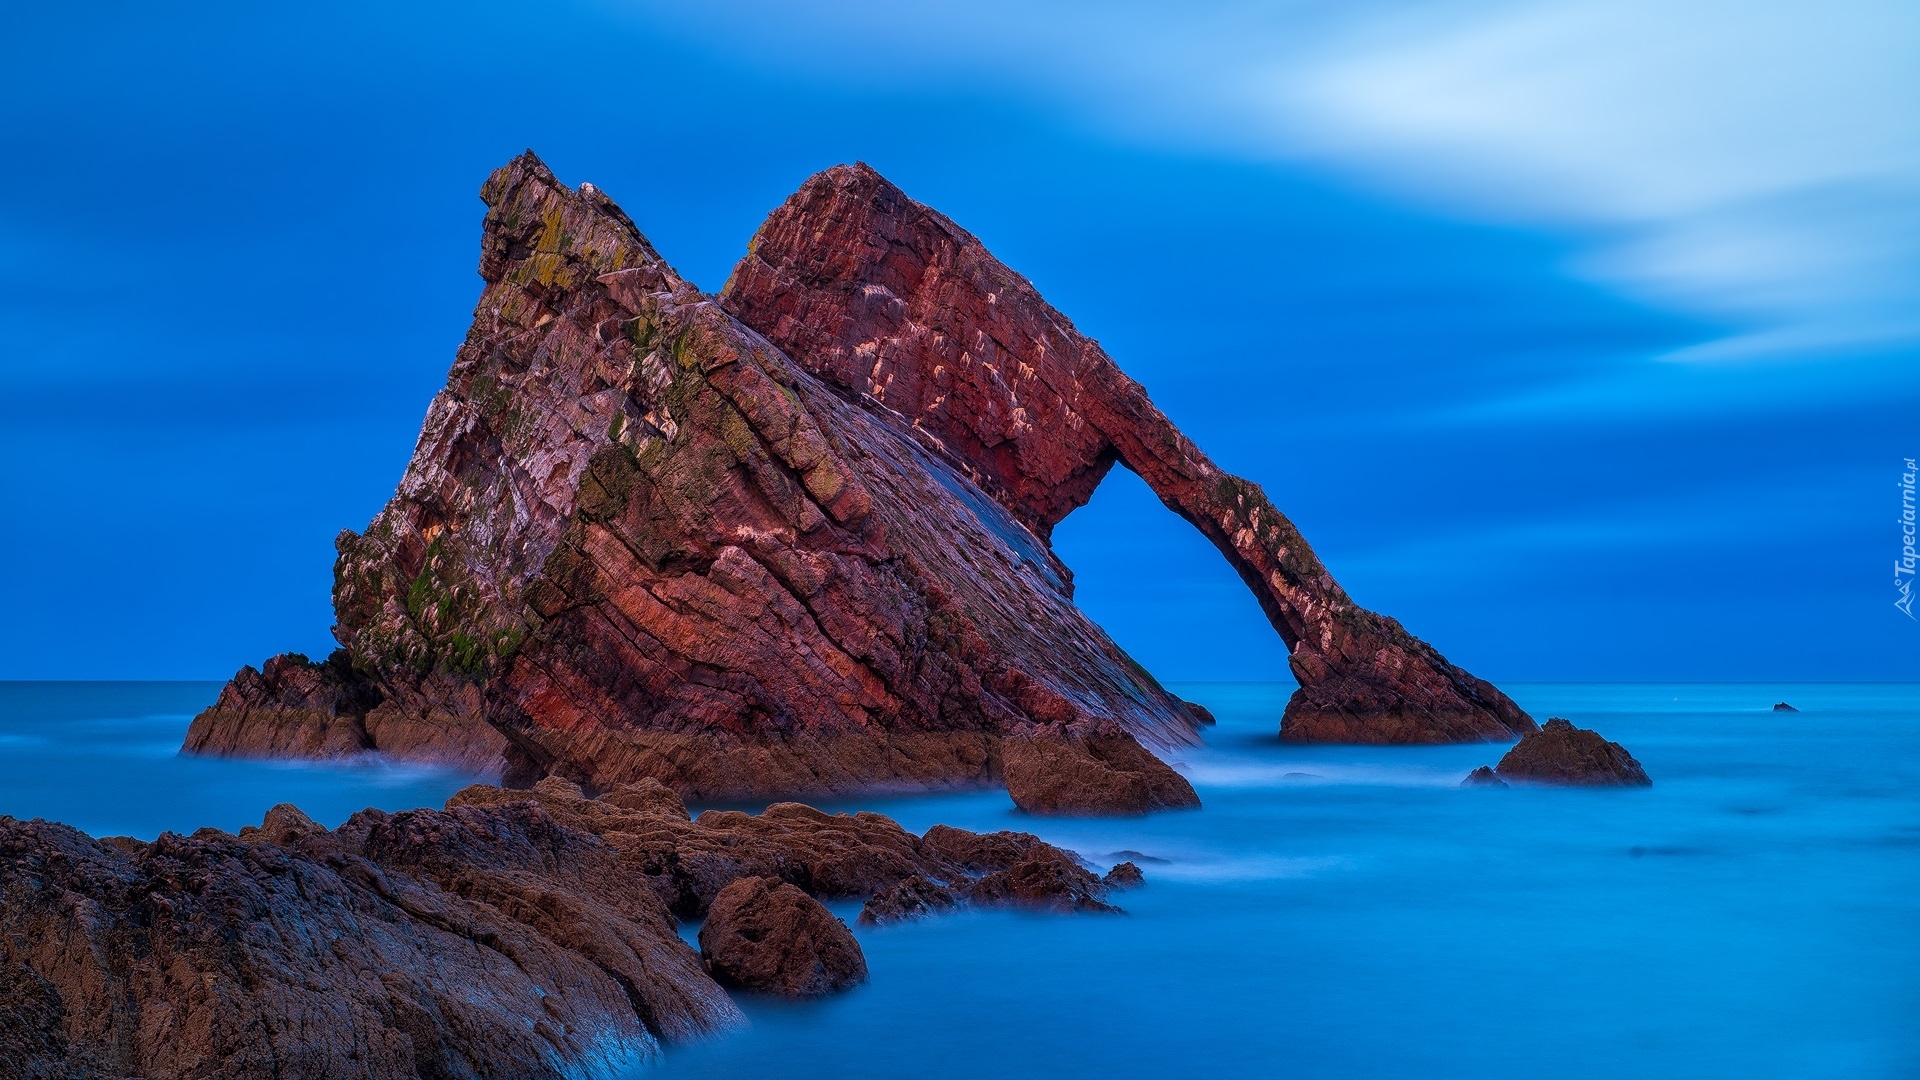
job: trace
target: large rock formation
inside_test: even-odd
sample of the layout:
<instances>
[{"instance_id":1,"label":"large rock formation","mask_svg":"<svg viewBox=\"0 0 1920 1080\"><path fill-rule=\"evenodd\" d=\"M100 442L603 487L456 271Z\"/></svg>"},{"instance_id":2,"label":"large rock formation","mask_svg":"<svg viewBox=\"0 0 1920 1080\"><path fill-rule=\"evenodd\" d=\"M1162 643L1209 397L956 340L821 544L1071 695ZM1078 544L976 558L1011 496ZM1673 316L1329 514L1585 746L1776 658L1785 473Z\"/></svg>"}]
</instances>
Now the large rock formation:
<instances>
[{"instance_id":1,"label":"large rock formation","mask_svg":"<svg viewBox=\"0 0 1920 1080\"><path fill-rule=\"evenodd\" d=\"M0 817L0 1076L61 1077L512 1078L613 1075L671 1043L733 1024L740 1014L675 928L675 918L702 917L745 878L785 897L778 911L735 905L716 926L751 921L788 944L810 944L823 963L814 981L805 948L761 955L738 983L772 972L770 989L844 986L863 963L845 930L821 927L814 899L872 898L912 879L947 896L1055 910L1103 909L1107 887L1067 853L1021 833L977 834L939 826L918 838L880 815L831 815L792 803L755 816L710 811L691 821L671 796L648 784L589 800L570 782L548 778L528 793L477 785L458 794L443 811L363 812L331 832L285 805L237 837L213 830L155 840L92 839L66 826Z\"/></svg>"},{"instance_id":2,"label":"large rock formation","mask_svg":"<svg viewBox=\"0 0 1920 1080\"><path fill-rule=\"evenodd\" d=\"M1290 664L1301 685L1285 709L1281 735L1296 741L1403 743L1503 740L1534 728L1532 720L1495 687L1460 670L1393 620L1355 605L1259 487L1219 469L1154 406L1143 389L1015 273L949 219L912 200L866 165L833 168L813 177L763 224L721 295L721 304L815 375L896 415L925 443L958 465L1040 539L1086 500L1116 461L1135 471L1169 508L1203 532L1242 577L1291 651Z\"/></svg>"},{"instance_id":3,"label":"large rock formation","mask_svg":"<svg viewBox=\"0 0 1920 1080\"><path fill-rule=\"evenodd\" d=\"M1392 622L1353 606L1259 489L1215 469L1102 353L970 237L861 167L829 170L773 215L720 300L701 295L664 263L621 211L589 184L571 191L528 153L486 182L481 303L396 494L363 534L341 533L334 594L340 652L321 665L286 656L241 673L189 732L186 749L204 753L325 755L364 750L499 770L513 784L558 772L600 790L649 776L698 799L820 793L870 787L1007 782L1016 803L1037 811L1104 812L1198 805L1190 785L1150 753L1087 753L1118 739L1164 750L1195 742L1196 717L1080 613L1047 536L1117 459L1131 466L1229 555L1292 648L1303 686L1287 710L1287 736L1388 742L1504 737L1532 723L1497 690L1460 672ZM1047 750L1044 791L1004 764L1009 739Z\"/></svg>"}]
</instances>

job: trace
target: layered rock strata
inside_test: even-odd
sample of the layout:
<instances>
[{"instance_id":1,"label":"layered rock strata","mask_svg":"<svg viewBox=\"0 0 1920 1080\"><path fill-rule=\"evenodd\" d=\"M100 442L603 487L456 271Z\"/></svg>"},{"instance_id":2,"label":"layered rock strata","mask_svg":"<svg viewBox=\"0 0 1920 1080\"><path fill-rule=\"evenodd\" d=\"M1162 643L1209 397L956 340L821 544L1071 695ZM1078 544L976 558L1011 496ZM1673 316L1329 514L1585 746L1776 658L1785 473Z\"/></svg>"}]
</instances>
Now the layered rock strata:
<instances>
[{"instance_id":1,"label":"layered rock strata","mask_svg":"<svg viewBox=\"0 0 1920 1080\"><path fill-rule=\"evenodd\" d=\"M1289 644L1302 683L1282 725L1287 738L1409 742L1509 736L1532 723L1497 690L1457 670L1394 623L1354 606L1259 489L1216 469L1097 348L967 235L861 166L824 172L771 217L720 299L704 296L673 272L616 206L590 185L567 189L530 153L496 172L483 188L482 300L394 497L364 532L339 535L334 594L340 652L318 664L288 655L242 671L191 728L185 749L198 753L321 756L369 751L496 772L512 785L557 772L599 791L651 777L689 798L723 799L1000 782L1032 812L1134 812L1199 804L1190 784L1151 753L1191 744L1204 715L1166 692L1073 605L1071 576L1047 544L1052 529L1119 460L1226 552Z\"/></svg>"},{"instance_id":2,"label":"layered rock strata","mask_svg":"<svg viewBox=\"0 0 1920 1080\"><path fill-rule=\"evenodd\" d=\"M187 750L214 753L325 753L362 747L418 759L488 762L517 784L556 771L599 789L650 776L687 796L711 799L998 781L1002 738L1061 739L1097 723L1165 748L1194 742L1195 719L1072 605L1067 573L1045 544L975 483L893 421L829 388L677 276L611 202L589 185L570 191L529 154L487 181L480 308L394 498L363 534L341 534L334 597L344 655L317 666L281 659L242 674L189 732ZM1187 783L1155 759L1156 785L1195 803Z\"/></svg>"},{"instance_id":3,"label":"layered rock strata","mask_svg":"<svg viewBox=\"0 0 1920 1080\"><path fill-rule=\"evenodd\" d=\"M823 380L896 417L1043 540L1064 517L1086 502L1115 462L1135 471L1167 506L1206 536L1241 576L1290 650L1290 664L1300 684L1282 717L1282 738L1319 742L1420 743L1508 739L1534 728L1532 720L1499 690L1454 666L1394 621L1355 605L1259 486L1220 470L1152 404L1143 388L972 235L907 196L866 165L835 167L813 177L763 224L720 296L720 304Z\"/></svg>"},{"instance_id":4,"label":"layered rock strata","mask_svg":"<svg viewBox=\"0 0 1920 1080\"><path fill-rule=\"evenodd\" d=\"M847 986L858 954L793 900L872 898L909 879L985 901L1072 911L1103 895L1106 887L1069 854L1022 833L977 834L939 827L918 838L880 815L831 815L791 803L755 815L709 812L691 821L672 794L648 782L588 800L571 782L546 779L528 793L476 785L438 811L362 812L331 832L285 805L237 837L211 829L152 841L90 838L64 825L0 818L0 1064L8 1076L185 1078L199 1076L552 1078L616 1074L660 1048L735 1023L739 1012L675 929L675 919L710 916L808 942L825 975L810 981L806 949L739 970L776 973L769 988ZM1074 868L1038 874L1028 864Z\"/></svg>"},{"instance_id":5,"label":"layered rock strata","mask_svg":"<svg viewBox=\"0 0 1920 1080\"><path fill-rule=\"evenodd\" d=\"M1494 770L1497 779L1553 784L1591 786L1650 786L1652 782L1641 765L1622 745L1607 740L1593 730L1576 728L1568 719L1550 718L1540 730L1527 735L1504 755ZM1468 779L1485 776L1484 766Z\"/></svg>"}]
</instances>

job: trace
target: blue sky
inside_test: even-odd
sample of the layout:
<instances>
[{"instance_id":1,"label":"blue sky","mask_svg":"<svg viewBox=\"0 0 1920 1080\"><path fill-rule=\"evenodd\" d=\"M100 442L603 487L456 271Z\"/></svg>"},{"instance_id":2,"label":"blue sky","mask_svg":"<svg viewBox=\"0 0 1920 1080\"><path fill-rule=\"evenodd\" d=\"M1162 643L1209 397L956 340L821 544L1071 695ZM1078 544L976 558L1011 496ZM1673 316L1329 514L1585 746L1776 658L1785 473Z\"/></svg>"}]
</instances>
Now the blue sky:
<instances>
[{"instance_id":1,"label":"blue sky","mask_svg":"<svg viewBox=\"0 0 1920 1080\"><path fill-rule=\"evenodd\" d=\"M1222 464L1262 482L1353 593L1491 679L1907 679L1920 677L1920 627L1892 608L1900 459L1920 453L1920 78L1920 9L1893 4L1507 2L1041 5L982 0L911 7L875 3L322 5L50 6L10 14L0 102L0 496L11 509L0 537L0 678L218 678L281 649L327 650L332 535L364 524L390 494L477 296L478 185L490 169L532 146L569 182L591 180L618 199L667 257L703 287L717 288L763 215L817 168L861 158L973 231L1092 335ZM1231 572L1131 476L1117 475L1056 534L1089 611L1162 678L1285 678L1283 653Z\"/></svg>"}]
</instances>

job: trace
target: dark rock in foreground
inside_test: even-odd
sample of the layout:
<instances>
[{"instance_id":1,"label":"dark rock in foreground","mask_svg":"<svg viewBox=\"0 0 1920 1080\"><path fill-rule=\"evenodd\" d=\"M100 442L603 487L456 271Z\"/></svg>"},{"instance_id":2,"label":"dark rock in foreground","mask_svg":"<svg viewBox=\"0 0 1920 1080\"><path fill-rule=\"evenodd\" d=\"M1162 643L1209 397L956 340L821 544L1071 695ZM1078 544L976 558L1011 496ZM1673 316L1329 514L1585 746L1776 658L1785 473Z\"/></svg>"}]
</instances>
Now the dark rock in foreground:
<instances>
[{"instance_id":1,"label":"dark rock in foreground","mask_svg":"<svg viewBox=\"0 0 1920 1080\"><path fill-rule=\"evenodd\" d=\"M1260 488L1216 468L1106 355L972 237L861 165L822 172L768 219L720 298L704 296L672 270L615 204L589 185L570 190L529 153L488 178L477 312L393 498L362 534L341 533L333 597L341 651L318 665L289 654L240 673L188 732L187 751L227 755L330 756L368 750L498 772L514 786L559 773L600 790L651 777L686 797L725 799L999 782L1010 738L1037 730L1061 734L1045 757L1062 782L1018 801L1035 812L1128 812L1192 804L1191 787L1141 758L1192 743L1205 716L1163 689L1073 605L1071 575L1050 549L1050 533L1120 461L1212 540L1250 586L1288 646L1301 687L1288 706L1282 734L1298 741L1423 742L1507 738L1534 725L1511 701L1387 619L1354 605ZM1137 743L1138 753L1106 753L1116 739Z\"/></svg>"},{"instance_id":2,"label":"dark rock in foreground","mask_svg":"<svg viewBox=\"0 0 1920 1080\"><path fill-rule=\"evenodd\" d=\"M751 903L727 917L759 918L771 933L813 941L830 984L851 968L812 916L791 914L794 891L830 899L873 898L911 879L971 903L1010 903L1051 910L1106 910L1106 887L1069 854L1024 833L977 834L938 826L918 838L879 814L831 815L797 804L779 804L758 815L709 811L690 821L677 799L646 783L589 800L573 783L550 777L524 793L481 785L462 790L444 810L364 811L330 832L291 806L277 806L239 838L213 829L146 843L121 837L98 841L63 825L0 818L0 1062L7 1076L196 1076L557 1078L613 1068L737 1021L738 1011L675 929L675 918L701 918L742 878L782 882L773 914L754 915ZM812 985L784 960L771 966L779 986Z\"/></svg>"},{"instance_id":3,"label":"dark rock in foreground","mask_svg":"<svg viewBox=\"0 0 1920 1080\"><path fill-rule=\"evenodd\" d=\"M1145 884L1144 874L1138 866L1131 862L1122 862L1112 867L1101 880L1110 888L1125 889L1138 887Z\"/></svg>"},{"instance_id":4,"label":"dark rock in foreground","mask_svg":"<svg viewBox=\"0 0 1920 1080\"><path fill-rule=\"evenodd\" d=\"M699 934L701 952L715 978L725 986L791 997L822 996L866 981L868 971L864 955L849 929L820 903L795 886L770 877L737 878L716 896Z\"/></svg>"},{"instance_id":5,"label":"dark rock in foreground","mask_svg":"<svg viewBox=\"0 0 1920 1080\"><path fill-rule=\"evenodd\" d=\"M357 815L336 833L299 829L286 845L267 839L268 827L246 840L212 830L122 847L95 841L63 825L0 819L0 984L26 988L29 1008L5 1016L16 1075L183 1077L195 1076L555 1078L574 1075L582 1063L639 1062L664 1041L688 1038L733 1022L738 1012L676 933L668 911L640 873L600 839L560 826L530 802L508 807Z\"/></svg>"},{"instance_id":6,"label":"dark rock in foreground","mask_svg":"<svg viewBox=\"0 0 1920 1080\"><path fill-rule=\"evenodd\" d=\"M1189 782L1120 729L1109 725L1055 726L1018 732L1006 738L1002 745L1004 780L1015 805L1030 813L1049 814L1078 813L1121 815L1146 813L1157 810L1198 808L1201 802Z\"/></svg>"},{"instance_id":7,"label":"dark rock in foreground","mask_svg":"<svg viewBox=\"0 0 1920 1080\"><path fill-rule=\"evenodd\" d=\"M1772 711L1779 712L1799 712L1797 708L1786 702L1779 702L1772 706Z\"/></svg>"},{"instance_id":8,"label":"dark rock in foreground","mask_svg":"<svg viewBox=\"0 0 1920 1080\"><path fill-rule=\"evenodd\" d=\"M1496 770L1501 779L1551 784L1605 786L1651 786L1651 781L1642 767L1620 744L1608 741L1592 730L1577 728L1563 718L1550 718L1541 730L1527 735L1501 759Z\"/></svg>"},{"instance_id":9,"label":"dark rock in foreground","mask_svg":"<svg viewBox=\"0 0 1920 1080\"><path fill-rule=\"evenodd\" d=\"M1490 766L1480 766L1472 771L1462 782L1462 786L1474 786L1507 787L1507 783Z\"/></svg>"}]
</instances>

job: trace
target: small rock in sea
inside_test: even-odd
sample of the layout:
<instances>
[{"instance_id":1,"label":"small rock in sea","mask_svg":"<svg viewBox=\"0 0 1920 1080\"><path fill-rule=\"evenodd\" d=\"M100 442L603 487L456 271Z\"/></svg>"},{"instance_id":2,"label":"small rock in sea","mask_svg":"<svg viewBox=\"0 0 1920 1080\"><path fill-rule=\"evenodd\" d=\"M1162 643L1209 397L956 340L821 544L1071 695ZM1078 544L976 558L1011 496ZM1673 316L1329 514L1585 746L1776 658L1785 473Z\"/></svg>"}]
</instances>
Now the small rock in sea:
<instances>
[{"instance_id":1,"label":"small rock in sea","mask_svg":"<svg viewBox=\"0 0 1920 1080\"><path fill-rule=\"evenodd\" d=\"M1472 771L1462 782L1460 786L1480 786L1503 787L1510 786L1491 767L1481 766Z\"/></svg>"},{"instance_id":2,"label":"small rock in sea","mask_svg":"<svg viewBox=\"0 0 1920 1080\"><path fill-rule=\"evenodd\" d=\"M1184 704L1189 713L1193 715L1201 724L1211 726L1217 723L1215 716L1204 706L1194 701L1185 701Z\"/></svg>"},{"instance_id":3,"label":"small rock in sea","mask_svg":"<svg viewBox=\"0 0 1920 1080\"><path fill-rule=\"evenodd\" d=\"M1608 741L1592 730L1575 728L1567 719L1551 717L1540 730L1527 734L1501 760L1495 770L1501 779L1553 784L1591 786L1651 786L1651 782L1641 765L1619 744Z\"/></svg>"},{"instance_id":4,"label":"small rock in sea","mask_svg":"<svg viewBox=\"0 0 1920 1080\"><path fill-rule=\"evenodd\" d=\"M1773 705L1772 709L1776 712L1799 712L1797 708L1788 703L1783 701Z\"/></svg>"},{"instance_id":5,"label":"small rock in sea","mask_svg":"<svg viewBox=\"0 0 1920 1080\"><path fill-rule=\"evenodd\" d=\"M1145 884L1144 874L1138 866L1131 862L1121 862L1110 869L1103 879L1103 883L1112 889L1127 889L1141 886Z\"/></svg>"},{"instance_id":6,"label":"small rock in sea","mask_svg":"<svg viewBox=\"0 0 1920 1080\"><path fill-rule=\"evenodd\" d=\"M1110 853L1117 860L1139 863L1170 864L1171 860L1146 854L1132 849L1124 849Z\"/></svg>"},{"instance_id":7,"label":"small rock in sea","mask_svg":"<svg viewBox=\"0 0 1920 1080\"><path fill-rule=\"evenodd\" d=\"M1283 779L1319 779L1323 778L1318 774L1314 774L1306 772L1295 771L1283 774Z\"/></svg>"},{"instance_id":8,"label":"small rock in sea","mask_svg":"<svg viewBox=\"0 0 1920 1080\"><path fill-rule=\"evenodd\" d=\"M718 894L699 933L700 950L716 980L728 986L792 997L822 996L864 982L869 975L865 958L850 930L823 905L796 886L770 877L743 877L732 882Z\"/></svg>"}]
</instances>

